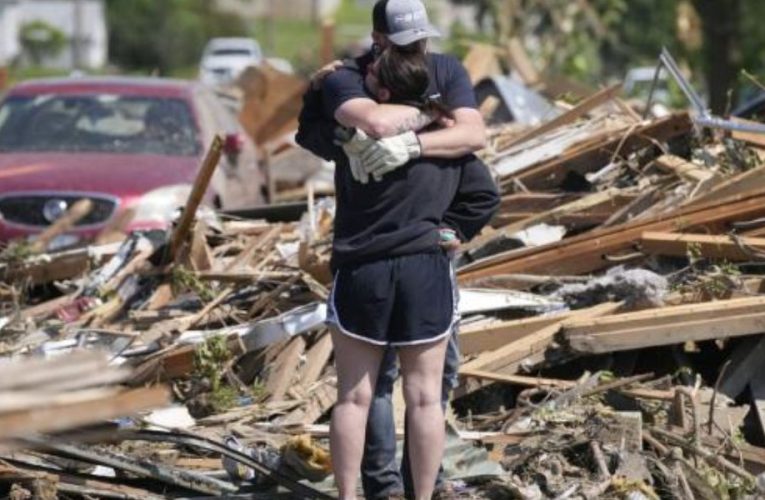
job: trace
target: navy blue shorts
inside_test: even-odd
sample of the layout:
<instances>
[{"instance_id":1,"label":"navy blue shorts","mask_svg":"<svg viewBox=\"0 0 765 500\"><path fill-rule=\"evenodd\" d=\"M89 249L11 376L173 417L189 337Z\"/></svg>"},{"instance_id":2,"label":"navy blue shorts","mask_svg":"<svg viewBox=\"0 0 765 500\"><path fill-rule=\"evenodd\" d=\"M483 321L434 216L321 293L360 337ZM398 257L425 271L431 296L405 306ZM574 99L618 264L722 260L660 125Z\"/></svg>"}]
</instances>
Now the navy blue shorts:
<instances>
[{"instance_id":1,"label":"navy blue shorts","mask_svg":"<svg viewBox=\"0 0 765 500\"><path fill-rule=\"evenodd\" d=\"M377 345L405 346L433 342L449 335L457 318L455 294L457 290L449 258L442 250L437 252L408 255L343 267L337 271L328 304L327 321L345 335Z\"/></svg>"}]
</instances>

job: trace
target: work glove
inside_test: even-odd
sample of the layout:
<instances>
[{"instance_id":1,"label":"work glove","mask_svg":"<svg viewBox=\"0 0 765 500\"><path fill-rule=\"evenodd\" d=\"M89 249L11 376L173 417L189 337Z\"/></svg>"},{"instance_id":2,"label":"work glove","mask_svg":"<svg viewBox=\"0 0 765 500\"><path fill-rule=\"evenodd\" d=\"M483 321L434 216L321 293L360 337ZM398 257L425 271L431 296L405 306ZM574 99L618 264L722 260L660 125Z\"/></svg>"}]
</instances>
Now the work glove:
<instances>
[{"instance_id":1,"label":"work glove","mask_svg":"<svg viewBox=\"0 0 765 500\"><path fill-rule=\"evenodd\" d=\"M349 139L342 143L342 147L345 153L348 158L351 171L353 178L358 182L364 184L368 183L369 177L368 173L363 167L360 155L364 151L371 147L376 141L368 136L363 130L357 129Z\"/></svg>"},{"instance_id":2,"label":"work glove","mask_svg":"<svg viewBox=\"0 0 765 500\"><path fill-rule=\"evenodd\" d=\"M409 131L398 135L379 139L366 146L360 153L361 163L366 174L371 175L378 182L383 175L396 169L405 164L410 160L421 156L421 145L415 132Z\"/></svg>"}]
</instances>

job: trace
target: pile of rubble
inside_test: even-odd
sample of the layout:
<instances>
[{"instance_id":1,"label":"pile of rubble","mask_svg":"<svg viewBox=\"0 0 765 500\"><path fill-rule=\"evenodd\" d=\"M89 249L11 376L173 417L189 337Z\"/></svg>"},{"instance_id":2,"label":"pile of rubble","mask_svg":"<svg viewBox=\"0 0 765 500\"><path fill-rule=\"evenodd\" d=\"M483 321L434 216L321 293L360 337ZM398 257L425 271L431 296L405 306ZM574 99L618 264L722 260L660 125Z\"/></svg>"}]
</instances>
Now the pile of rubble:
<instances>
[{"instance_id":1,"label":"pile of rubble","mask_svg":"<svg viewBox=\"0 0 765 500\"><path fill-rule=\"evenodd\" d=\"M503 196L500 211L484 233L464 248L457 261L461 292L461 383L453 397L445 466L458 494L466 498L756 498L765 488L765 370L760 360L765 348L765 141L760 134L700 127L686 112L645 120L618 98L618 87L609 87L566 109L555 105L538 125L492 126L490 146L481 154L495 175ZM327 419L336 394L331 341L324 325L333 206L331 198L307 201L308 211L296 223L202 217L198 207L221 145L215 142L177 225L170 231L133 233L122 241L46 254L42 244L11 244L0 255L0 487L14 498L68 496L126 498L240 495L273 498L280 494L329 499L333 492L326 451ZM77 221L75 212L40 237L43 242ZM509 103L496 98L483 101L487 117ZM403 425L400 387L395 392L397 421Z\"/></svg>"}]
</instances>

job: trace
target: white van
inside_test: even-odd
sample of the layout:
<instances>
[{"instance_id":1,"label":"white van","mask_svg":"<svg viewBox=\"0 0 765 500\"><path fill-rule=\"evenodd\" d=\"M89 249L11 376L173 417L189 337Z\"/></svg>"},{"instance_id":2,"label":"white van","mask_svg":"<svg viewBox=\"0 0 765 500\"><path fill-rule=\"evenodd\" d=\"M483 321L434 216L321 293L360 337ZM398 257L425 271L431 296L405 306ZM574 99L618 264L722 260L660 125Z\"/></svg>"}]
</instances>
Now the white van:
<instances>
[{"instance_id":1,"label":"white van","mask_svg":"<svg viewBox=\"0 0 765 500\"><path fill-rule=\"evenodd\" d=\"M199 78L204 83L211 86L226 85L232 83L246 67L260 65L263 59L261 48L256 40L249 38L213 38L206 44L200 64Z\"/></svg>"}]
</instances>

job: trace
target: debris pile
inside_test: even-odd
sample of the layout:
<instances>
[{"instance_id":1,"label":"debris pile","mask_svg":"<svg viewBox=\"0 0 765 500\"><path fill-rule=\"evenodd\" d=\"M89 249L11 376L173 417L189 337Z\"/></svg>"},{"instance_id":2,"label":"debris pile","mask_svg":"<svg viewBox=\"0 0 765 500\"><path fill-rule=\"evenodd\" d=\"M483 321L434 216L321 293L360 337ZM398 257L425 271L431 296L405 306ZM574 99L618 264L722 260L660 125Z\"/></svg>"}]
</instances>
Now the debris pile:
<instances>
[{"instance_id":1,"label":"debris pile","mask_svg":"<svg viewBox=\"0 0 765 500\"><path fill-rule=\"evenodd\" d=\"M763 494L765 462L765 284L765 149L760 135L699 127L687 112L644 120L618 98L618 87L609 87L567 108L552 105L536 123L494 125L483 157L496 176L502 195L501 209L485 232L464 247L457 260L463 321L459 335L463 361L450 419L455 431L444 461L458 494L468 498L754 498ZM301 498L328 498L333 493L326 450L327 418L336 396L331 341L323 323L331 278L328 268L332 221L332 199L310 200L300 222L195 218L206 182L202 174L174 230L133 233L121 242L43 254L40 245L12 244L1 254L0 364L0 488L17 498L51 495L133 498L246 494L265 499L288 490ZM499 92L482 110L512 109ZM168 387L176 406L137 414L166 402ZM214 143L205 165L215 165L216 147ZM396 404L397 422L403 426L401 402ZM474 53L472 67L487 68Z\"/></svg>"}]
</instances>

